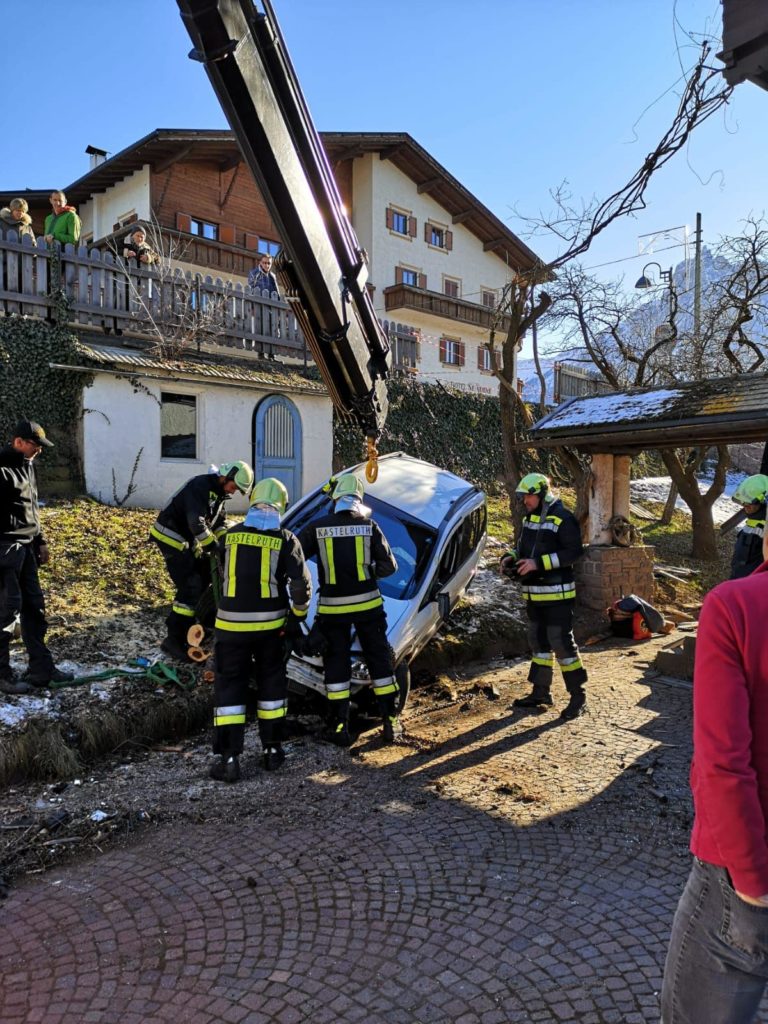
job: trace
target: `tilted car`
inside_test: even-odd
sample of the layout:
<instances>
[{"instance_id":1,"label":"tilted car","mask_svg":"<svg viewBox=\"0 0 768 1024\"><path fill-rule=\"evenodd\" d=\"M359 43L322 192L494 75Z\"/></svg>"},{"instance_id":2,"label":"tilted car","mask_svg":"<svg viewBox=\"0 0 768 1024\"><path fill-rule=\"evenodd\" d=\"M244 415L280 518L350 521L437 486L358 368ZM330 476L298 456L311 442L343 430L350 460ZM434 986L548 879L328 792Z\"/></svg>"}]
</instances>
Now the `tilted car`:
<instances>
[{"instance_id":1,"label":"tilted car","mask_svg":"<svg viewBox=\"0 0 768 1024\"><path fill-rule=\"evenodd\" d=\"M379 458L377 482L367 483L364 463L343 471L360 477L365 489L364 502L383 532L399 564L396 574L378 581L387 617L389 641L393 651L396 677L400 688L400 709L404 706L410 687L410 664L440 627L468 587L476 571L486 540L487 511L484 492L456 475L398 451ZM308 494L289 510L281 523L297 535L308 524L332 510L330 494L321 487ZM321 658L293 654L286 667L292 688L307 688L325 694ZM352 695L360 705L365 702L371 682L357 643L353 640ZM308 563L313 579L313 597L307 624L312 625L316 606L317 572L314 558Z\"/></svg>"}]
</instances>

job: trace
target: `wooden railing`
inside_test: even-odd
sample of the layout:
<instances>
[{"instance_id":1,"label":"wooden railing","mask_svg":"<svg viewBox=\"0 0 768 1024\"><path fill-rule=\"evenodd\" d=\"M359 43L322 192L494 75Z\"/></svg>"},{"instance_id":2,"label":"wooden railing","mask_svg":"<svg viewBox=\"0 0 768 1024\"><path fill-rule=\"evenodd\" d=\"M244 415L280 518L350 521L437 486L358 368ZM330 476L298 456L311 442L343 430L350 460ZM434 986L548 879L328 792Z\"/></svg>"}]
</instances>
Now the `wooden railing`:
<instances>
[{"instance_id":1,"label":"wooden railing","mask_svg":"<svg viewBox=\"0 0 768 1024\"><path fill-rule=\"evenodd\" d=\"M13 231L0 241L0 316L13 314L51 320L57 313L59 292L63 290L69 305L68 323L76 330L113 332L153 340L186 330L190 339L240 350L297 355L305 354L304 339L292 311L275 293L259 292L241 284L170 268L165 261L151 267L133 267L111 253L71 246L49 248L41 238L35 246L25 237L20 242Z\"/></svg>"},{"instance_id":2,"label":"wooden railing","mask_svg":"<svg viewBox=\"0 0 768 1024\"><path fill-rule=\"evenodd\" d=\"M425 313L461 323L465 323L487 330L493 326L495 314L494 309L458 298L404 284L398 284L383 289L386 312L402 309L408 309ZM510 322L508 317L504 316L496 326L501 331L508 331Z\"/></svg>"}]
</instances>

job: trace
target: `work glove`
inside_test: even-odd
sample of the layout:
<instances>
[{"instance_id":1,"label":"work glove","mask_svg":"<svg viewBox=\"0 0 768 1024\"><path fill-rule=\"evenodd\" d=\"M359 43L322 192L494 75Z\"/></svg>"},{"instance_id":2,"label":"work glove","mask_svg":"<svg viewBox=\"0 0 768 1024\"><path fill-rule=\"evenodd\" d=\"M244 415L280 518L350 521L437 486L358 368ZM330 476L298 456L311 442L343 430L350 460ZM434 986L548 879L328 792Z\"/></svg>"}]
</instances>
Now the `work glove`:
<instances>
[{"instance_id":1,"label":"work glove","mask_svg":"<svg viewBox=\"0 0 768 1024\"><path fill-rule=\"evenodd\" d=\"M517 579L516 567L517 563L517 555L513 551L502 556L500 563L500 571L502 575L512 579Z\"/></svg>"}]
</instances>

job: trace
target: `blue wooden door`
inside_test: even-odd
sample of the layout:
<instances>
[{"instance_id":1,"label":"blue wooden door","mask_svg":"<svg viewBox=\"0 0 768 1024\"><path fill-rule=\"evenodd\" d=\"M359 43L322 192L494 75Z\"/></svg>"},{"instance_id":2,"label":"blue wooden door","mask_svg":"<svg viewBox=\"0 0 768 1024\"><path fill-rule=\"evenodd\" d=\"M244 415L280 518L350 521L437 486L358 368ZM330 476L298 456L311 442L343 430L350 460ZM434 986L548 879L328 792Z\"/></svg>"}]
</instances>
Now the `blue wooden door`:
<instances>
[{"instance_id":1,"label":"blue wooden door","mask_svg":"<svg viewBox=\"0 0 768 1024\"><path fill-rule=\"evenodd\" d=\"M257 407L254 416L254 465L257 481L265 477L276 477L287 487L290 504L301 496L302 438L300 415L294 404L284 396L275 395L262 400Z\"/></svg>"}]
</instances>

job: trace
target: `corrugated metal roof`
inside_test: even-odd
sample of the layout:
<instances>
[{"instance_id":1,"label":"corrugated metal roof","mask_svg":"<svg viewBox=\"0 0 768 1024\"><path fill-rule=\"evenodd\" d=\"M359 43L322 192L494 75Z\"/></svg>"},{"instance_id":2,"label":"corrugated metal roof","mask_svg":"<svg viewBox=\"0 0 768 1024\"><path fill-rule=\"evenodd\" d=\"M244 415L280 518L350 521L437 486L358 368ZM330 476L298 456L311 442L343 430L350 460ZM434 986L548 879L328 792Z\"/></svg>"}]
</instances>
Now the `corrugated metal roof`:
<instances>
[{"instance_id":1,"label":"corrugated metal roof","mask_svg":"<svg viewBox=\"0 0 768 1024\"><path fill-rule=\"evenodd\" d=\"M82 355L91 362L105 366L122 368L130 372L157 371L170 376L184 375L190 377L241 383L248 386L278 387L283 390L310 392L320 394L328 393L322 383L306 378L299 373L284 366L266 369L263 364L253 368L239 364L214 363L195 359L167 359L141 351L117 346L98 346L78 341L78 348Z\"/></svg>"}]
</instances>

